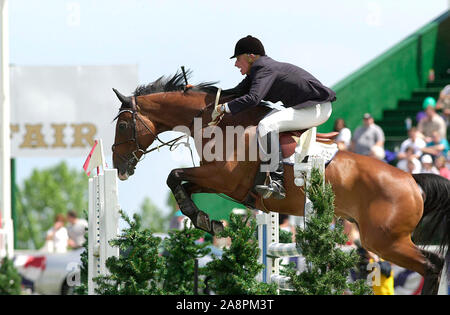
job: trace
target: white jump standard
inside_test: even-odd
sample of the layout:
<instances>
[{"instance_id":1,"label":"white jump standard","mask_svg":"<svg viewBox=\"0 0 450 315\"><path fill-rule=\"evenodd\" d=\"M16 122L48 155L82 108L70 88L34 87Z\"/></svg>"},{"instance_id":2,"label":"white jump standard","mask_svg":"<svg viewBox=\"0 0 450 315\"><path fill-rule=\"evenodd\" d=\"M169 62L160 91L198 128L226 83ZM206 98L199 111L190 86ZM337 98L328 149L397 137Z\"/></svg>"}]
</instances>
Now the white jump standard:
<instances>
[{"instance_id":1,"label":"white jump standard","mask_svg":"<svg viewBox=\"0 0 450 315\"><path fill-rule=\"evenodd\" d=\"M109 274L105 264L108 257L119 256L119 248L110 246L108 242L113 239L117 238L118 232L119 207L118 200L117 169L104 169L103 174L96 175L89 179L89 217L88 240L88 294L91 295L95 294L96 283L92 279L96 277Z\"/></svg>"},{"instance_id":2,"label":"white jump standard","mask_svg":"<svg viewBox=\"0 0 450 315\"><path fill-rule=\"evenodd\" d=\"M258 240L261 251L259 262L266 266L261 275L259 280L266 283L277 283L279 288L285 290L293 290L289 285L289 277L279 275L280 268L279 261L279 257L288 257L299 256L302 254L300 248L296 247L296 243L279 243L279 217L278 213L271 212L267 214L265 213L258 214L256 217L258 228ZM308 162L297 166L297 162L294 166L294 172L296 171L297 182L304 183L308 186L310 183L311 170L317 167L324 177L324 160L320 157L310 156ZM309 199L306 193L305 204L305 225L312 209L312 203Z\"/></svg>"}]
</instances>

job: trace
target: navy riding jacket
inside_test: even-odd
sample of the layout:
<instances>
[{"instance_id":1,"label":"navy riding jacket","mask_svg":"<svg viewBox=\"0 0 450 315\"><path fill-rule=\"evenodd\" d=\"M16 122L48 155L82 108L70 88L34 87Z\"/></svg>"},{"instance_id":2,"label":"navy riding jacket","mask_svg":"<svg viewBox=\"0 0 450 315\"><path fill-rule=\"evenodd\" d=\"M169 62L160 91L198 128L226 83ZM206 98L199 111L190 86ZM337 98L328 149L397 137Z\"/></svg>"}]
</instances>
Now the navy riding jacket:
<instances>
[{"instance_id":1,"label":"navy riding jacket","mask_svg":"<svg viewBox=\"0 0 450 315\"><path fill-rule=\"evenodd\" d=\"M332 102L336 100L336 93L329 88L321 84L322 83L305 70L292 64L279 62L274 60L267 56L261 56L251 65L250 72L234 89L227 90L236 93L239 97L227 103L232 115L243 110L257 105L263 100L275 103L281 101L285 107L291 107L302 108L326 102Z\"/></svg>"}]
</instances>

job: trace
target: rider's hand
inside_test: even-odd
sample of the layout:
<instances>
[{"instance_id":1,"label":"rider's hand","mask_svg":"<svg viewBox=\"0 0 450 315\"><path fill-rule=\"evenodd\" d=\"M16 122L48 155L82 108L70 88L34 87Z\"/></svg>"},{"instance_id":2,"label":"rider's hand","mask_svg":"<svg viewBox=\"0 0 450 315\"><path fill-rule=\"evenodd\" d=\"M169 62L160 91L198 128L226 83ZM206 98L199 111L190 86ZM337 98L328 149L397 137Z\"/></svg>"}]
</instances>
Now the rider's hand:
<instances>
[{"instance_id":1,"label":"rider's hand","mask_svg":"<svg viewBox=\"0 0 450 315\"><path fill-rule=\"evenodd\" d=\"M218 104L213 110L212 115L212 121L208 124L209 126L213 125L217 125L220 121L222 116L223 116L224 112L224 108L222 104Z\"/></svg>"}]
</instances>

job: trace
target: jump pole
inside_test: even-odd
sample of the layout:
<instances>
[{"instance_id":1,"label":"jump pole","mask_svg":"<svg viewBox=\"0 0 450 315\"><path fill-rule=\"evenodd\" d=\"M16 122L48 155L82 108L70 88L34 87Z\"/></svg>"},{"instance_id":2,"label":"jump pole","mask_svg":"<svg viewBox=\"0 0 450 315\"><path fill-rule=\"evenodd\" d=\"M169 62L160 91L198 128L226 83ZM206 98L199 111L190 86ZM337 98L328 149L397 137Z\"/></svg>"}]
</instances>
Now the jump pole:
<instances>
[{"instance_id":1,"label":"jump pole","mask_svg":"<svg viewBox=\"0 0 450 315\"><path fill-rule=\"evenodd\" d=\"M92 279L101 275L108 275L108 271L106 267L106 260L110 257L119 257L119 249L109 245L109 241L117 237L118 233L118 226L119 212L117 170L115 169L104 169L102 174L96 175L89 179L89 215L88 242L88 294L94 296L97 285Z\"/></svg>"}]
</instances>

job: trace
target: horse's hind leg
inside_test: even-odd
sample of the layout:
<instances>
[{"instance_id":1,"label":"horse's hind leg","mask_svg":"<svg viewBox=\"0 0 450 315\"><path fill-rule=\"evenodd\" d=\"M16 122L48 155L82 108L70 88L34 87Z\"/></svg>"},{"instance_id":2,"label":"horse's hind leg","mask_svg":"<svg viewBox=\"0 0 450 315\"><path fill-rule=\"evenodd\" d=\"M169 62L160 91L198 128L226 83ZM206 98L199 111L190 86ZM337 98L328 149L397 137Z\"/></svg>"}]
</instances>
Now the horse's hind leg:
<instances>
[{"instance_id":1,"label":"horse's hind leg","mask_svg":"<svg viewBox=\"0 0 450 315\"><path fill-rule=\"evenodd\" d=\"M383 244L383 249L378 251L378 254L384 259L407 269L417 272L425 278L422 294L426 295L437 294L439 283L440 275L443 265L443 259L436 254L419 249L411 240L409 236L400 239L394 240L389 247L387 244Z\"/></svg>"},{"instance_id":2,"label":"horse's hind leg","mask_svg":"<svg viewBox=\"0 0 450 315\"><path fill-rule=\"evenodd\" d=\"M422 254L426 257L427 260L426 273L424 277L424 283L422 291L422 295L437 295L439 287L440 279L442 271L444 264L444 259L441 255L431 252L425 250L421 250Z\"/></svg>"}]
</instances>

